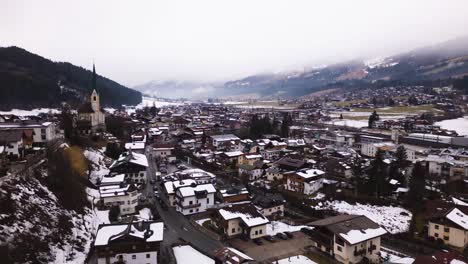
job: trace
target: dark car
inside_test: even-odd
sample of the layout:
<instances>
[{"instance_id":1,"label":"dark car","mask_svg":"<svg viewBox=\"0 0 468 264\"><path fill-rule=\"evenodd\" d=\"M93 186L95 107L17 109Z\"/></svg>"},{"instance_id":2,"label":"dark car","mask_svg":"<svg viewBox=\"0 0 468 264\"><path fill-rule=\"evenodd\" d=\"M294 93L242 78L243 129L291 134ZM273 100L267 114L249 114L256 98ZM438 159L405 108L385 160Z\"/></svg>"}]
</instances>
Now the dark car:
<instances>
[{"instance_id":1,"label":"dark car","mask_svg":"<svg viewBox=\"0 0 468 264\"><path fill-rule=\"evenodd\" d=\"M249 237L247 235L243 234L240 236L240 239L244 241L248 241L249 239Z\"/></svg>"},{"instance_id":2,"label":"dark car","mask_svg":"<svg viewBox=\"0 0 468 264\"><path fill-rule=\"evenodd\" d=\"M292 238L295 236L290 232L286 232L288 231L284 232L284 233L287 237L291 239Z\"/></svg>"},{"instance_id":3,"label":"dark car","mask_svg":"<svg viewBox=\"0 0 468 264\"><path fill-rule=\"evenodd\" d=\"M153 187L153 191L156 192L158 191L158 189L156 185L154 186Z\"/></svg>"},{"instance_id":4,"label":"dark car","mask_svg":"<svg viewBox=\"0 0 468 264\"><path fill-rule=\"evenodd\" d=\"M167 174L167 169L163 168L160 168L160 172L166 174Z\"/></svg>"},{"instance_id":5,"label":"dark car","mask_svg":"<svg viewBox=\"0 0 468 264\"><path fill-rule=\"evenodd\" d=\"M259 238L255 238L257 239L253 239L253 242L258 245L263 245L263 241Z\"/></svg>"},{"instance_id":6,"label":"dark car","mask_svg":"<svg viewBox=\"0 0 468 264\"><path fill-rule=\"evenodd\" d=\"M178 164L177 169L181 170L185 170L188 168L184 165L179 165Z\"/></svg>"},{"instance_id":7,"label":"dark car","mask_svg":"<svg viewBox=\"0 0 468 264\"><path fill-rule=\"evenodd\" d=\"M150 182L150 184L154 185L155 184L155 180L153 179L151 179Z\"/></svg>"},{"instance_id":8,"label":"dark car","mask_svg":"<svg viewBox=\"0 0 468 264\"><path fill-rule=\"evenodd\" d=\"M277 233L276 236L277 237L283 240L288 240L288 238L285 234L281 233Z\"/></svg>"},{"instance_id":9,"label":"dark car","mask_svg":"<svg viewBox=\"0 0 468 264\"><path fill-rule=\"evenodd\" d=\"M268 235L264 237L265 240L271 242L272 243L276 242L276 240L273 236L269 235Z\"/></svg>"}]
</instances>

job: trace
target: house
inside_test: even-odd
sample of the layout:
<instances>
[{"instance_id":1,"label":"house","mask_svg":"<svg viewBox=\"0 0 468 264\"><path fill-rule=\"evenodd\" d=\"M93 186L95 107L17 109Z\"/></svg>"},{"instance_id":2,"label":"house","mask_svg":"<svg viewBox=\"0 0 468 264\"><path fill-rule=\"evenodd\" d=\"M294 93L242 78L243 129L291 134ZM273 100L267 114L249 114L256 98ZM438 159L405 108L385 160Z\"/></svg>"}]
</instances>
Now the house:
<instances>
[{"instance_id":1,"label":"house","mask_svg":"<svg viewBox=\"0 0 468 264\"><path fill-rule=\"evenodd\" d=\"M230 238L238 236L244 236L251 239L262 237L266 235L266 226L269 222L269 220L257 210L253 204L249 203L240 203L236 204L231 204L225 207L216 210L216 215L213 220L214 226L227 237Z\"/></svg>"},{"instance_id":2,"label":"house","mask_svg":"<svg viewBox=\"0 0 468 264\"><path fill-rule=\"evenodd\" d=\"M308 167L307 166L307 162L298 156L297 155L295 156L287 156L282 158L275 163L280 169L291 171L296 171L300 169Z\"/></svg>"},{"instance_id":3,"label":"house","mask_svg":"<svg viewBox=\"0 0 468 264\"><path fill-rule=\"evenodd\" d=\"M210 183L214 184L216 181L216 177L217 176L212 173L196 168L189 168L191 169L187 169L175 172L173 175L179 179L190 179L194 180L197 184L205 184Z\"/></svg>"},{"instance_id":4,"label":"house","mask_svg":"<svg viewBox=\"0 0 468 264\"><path fill-rule=\"evenodd\" d=\"M394 143L390 142L381 142L379 143L362 143L361 146L361 154L365 156L371 157L375 157L376 154L378 150L383 150L381 151L387 152L391 150L396 148L396 146Z\"/></svg>"},{"instance_id":5,"label":"house","mask_svg":"<svg viewBox=\"0 0 468 264\"><path fill-rule=\"evenodd\" d=\"M227 189L222 189L218 190L217 196L220 201L224 203L232 203L244 201L248 201L250 199L248 190L245 187L241 186L235 186Z\"/></svg>"},{"instance_id":6,"label":"house","mask_svg":"<svg viewBox=\"0 0 468 264\"><path fill-rule=\"evenodd\" d=\"M253 166L255 162L261 161L262 157L263 159L262 155L258 154L245 154L247 155L240 156L239 159L239 163L242 164L246 164L251 165Z\"/></svg>"},{"instance_id":7,"label":"house","mask_svg":"<svg viewBox=\"0 0 468 264\"><path fill-rule=\"evenodd\" d=\"M324 252L334 257L338 261L342 263L358 263L362 261L366 258L372 263L378 263L380 260L380 252L381 236L385 235L387 231L365 216L359 215L339 215L312 222L310 225L315 228L311 231L311 238L314 242L314 246L319 250Z\"/></svg>"},{"instance_id":8,"label":"house","mask_svg":"<svg viewBox=\"0 0 468 264\"><path fill-rule=\"evenodd\" d=\"M216 190L213 184L202 184L200 185L192 184L190 185L177 188L176 193L175 191L176 209L178 211L185 215L204 212L209 208L214 205L215 197Z\"/></svg>"},{"instance_id":9,"label":"house","mask_svg":"<svg viewBox=\"0 0 468 264\"><path fill-rule=\"evenodd\" d=\"M132 150L134 152L144 154L145 152L145 143L143 142L129 142L125 144L125 150L128 151Z\"/></svg>"},{"instance_id":10,"label":"house","mask_svg":"<svg viewBox=\"0 0 468 264\"><path fill-rule=\"evenodd\" d=\"M221 135L213 135L209 137L209 144L214 148L220 151L240 151L242 147L240 143L240 138L232 134L223 134Z\"/></svg>"},{"instance_id":11,"label":"house","mask_svg":"<svg viewBox=\"0 0 468 264\"><path fill-rule=\"evenodd\" d=\"M438 215L432 216L428 221L428 236L436 240L442 241L446 244L452 246L462 248L468 245L468 214L466 214L467 210L461 210L457 208L452 208L448 210L441 209Z\"/></svg>"},{"instance_id":12,"label":"house","mask_svg":"<svg viewBox=\"0 0 468 264\"><path fill-rule=\"evenodd\" d=\"M236 249L231 247L221 247L215 254L215 263L218 264L226 264L224 263L236 264L253 263L254 260L252 258Z\"/></svg>"},{"instance_id":13,"label":"house","mask_svg":"<svg viewBox=\"0 0 468 264\"><path fill-rule=\"evenodd\" d=\"M21 130L3 130L5 131L0 131L0 146L4 149L3 151L6 156L18 158L23 157L24 153L23 138L23 134Z\"/></svg>"},{"instance_id":14,"label":"house","mask_svg":"<svg viewBox=\"0 0 468 264\"><path fill-rule=\"evenodd\" d=\"M323 180L326 172L316 169L304 169L294 173L288 174L286 178L287 178L285 187L287 190L295 192L306 195L309 195L314 193L321 189L323 185Z\"/></svg>"},{"instance_id":15,"label":"house","mask_svg":"<svg viewBox=\"0 0 468 264\"><path fill-rule=\"evenodd\" d=\"M239 167L238 171L240 176L247 175L250 182L260 178L263 174L263 162L259 160L259 161L253 164L254 165L247 164L243 164L239 165Z\"/></svg>"},{"instance_id":16,"label":"house","mask_svg":"<svg viewBox=\"0 0 468 264\"><path fill-rule=\"evenodd\" d=\"M0 131L11 130L16 130L23 131L23 134L30 140L32 137L32 146L45 146L47 142L51 141L57 137L56 133L56 125L52 122L40 122L32 120L27 120L19 122L11 123L0 123Z\"/></svg>"},{"instance_id":17,"label":"house","mask_svg":"<svg viewBox=\"0 0 468 264\"><path fill-rule=\"evenodd\" d=\"M113 162L109 168L111 174L125 174L125 178L130 181L134 183L145 183L147 178L146 175L146 171L148 166L148 162L146 156L140 153L134 153L133 151L129 151L121 154L118 159Z\"/></svg>"},{"instance_id":18,"label":"house","mask_svg":"<svg viewBox=\"0 0 468 264\"><path fill-rule=\"evenodd\" d=\"M256 207L264 216L273 218L280 217L284 217L284 205L286 201L282 195L278 193L267 193L263 194L259 193L253 197L252 202Z\"/></svg>"},{"instance_id":19,"label":"house","mask_svg":"<svg viewBox=\"0 0 468 264\"><path fill-rule=\"evenodd\" d=\"M120 210L120 214L123 215L132 214L136 212L136 207L138 203L138 199L139 195L137 188L132 184L127 185L123 184L117 184L113 185L100 186L99 190L101 202L105 208L109 209L114 206L118 206Z\"/></svg>"},{"instance_id":20,"label":"house","mask_svg":"<svg viewBox=\"0 0 468 264\"><path fill-rule=\"evenodd\" d=\"M152 264L157 264L160 250L160 245L163 240L164 226L163 222L136 222L130 221L129 223L100 225L97 231L95 240L93 244L94 253L98 264L118 263L135 264L145 263Z\"/></svg>"},{"instance_id":21,"label":"house","mask_svg":"<svg viewBox=\"0 0 468 264\"><path fill-rule=\"evenodd\" d=\"M174 149L174 147L168 144L154 144L153 147L153 153L154 157L162 159L162 158L166 158L172 156L172 152Z\"/></svg>"},{"instance_id":22,"label":"house","mask_svg":"<svg viewBox=\"0 0 468 264\"><path fill-rule=\"evenodd\" d=\"M196 181L191 179L184 179L186 180L182 180L170 181L164 182L164 188L166 197L169 203L169 207L170 206L176 207L176 201L175 192L178 188L186 186L191 186L192 184L196 184Z\"/></svg>"},{"instance_id":23,"label":"house","mask_svg":"<svg viewBox=\"0 0 468 264\"><path fill-rule=\"evenodd\" d=\"M451 156L428 155L427 157L420 159L425 162L428 169L429 174L436 175L450 182L463 179L468 175L468 162L455 159Z\"/></svg>"},{"instance_id":24,"label":"house","mask_svg":"<svg viewBox=\"0 0 468 264\"><path fill-rule=\"evenodd\" d=\"M232 166L232 165L236 166L240 163L240 159L243 157L244 153L241 151L227 151L229 152L224 152L220 154L219 158L221 162L228 166Z\"/></svg>"},{"instance_id":25,"label":"house","mask_svg":"<svg viewBox=\"0 0 468 264\"><path fill-rule=\"evenodd\" d=\"M271 182L279 180L283 180L283 172L285 172L278 167L276 166L271 166L265 170L265 173L267 180Z\"/></svg>"},{"instance_id":26,"label":"house","mask_svg":"<svg viewBox=\"0 0 468 264\"><path fill-rule=\"evenodd\" d=\"M89 134L96 131L105 129L105 115L103 111L101 111L99 94L98 94L96 86L96 74L94 64L93 66L92 91L90 101L83 104L78 108L78 118L76 124L79 131L84 134Z\"/></svg>"}]
</instances>

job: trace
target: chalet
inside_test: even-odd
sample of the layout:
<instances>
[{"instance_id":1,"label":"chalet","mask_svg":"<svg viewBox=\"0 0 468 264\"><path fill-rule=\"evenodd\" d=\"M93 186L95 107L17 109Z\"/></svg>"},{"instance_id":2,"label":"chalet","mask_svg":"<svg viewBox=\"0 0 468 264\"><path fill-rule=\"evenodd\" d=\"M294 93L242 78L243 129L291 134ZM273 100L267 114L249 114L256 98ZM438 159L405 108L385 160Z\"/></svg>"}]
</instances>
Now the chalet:
<instances>
[{"instance_id":1,"label":"chalet","mask_svg":"<svg viewBox=\"0 0 468 264\"><path fill-rule=\"evenodd\" d=\"M3 151L6 156L11 157L18 158L23 157L24 153L23 136L23 134L21 130L3 130L5 131L0 131L0 147L3 147Z\"/></svg>"},{"instance_id":2,"label":"chalet","mask_svg":"<svg viewBox=\"0 0 468 264\"><path fill-rule=\"evenodd\" d=\"M175 148L171 145L167 144L154 144L153 147L153 153L154 157L159 158L166 158L171 156L174 149Z\"/></svg>"},{"instance_id":3,"label":"chalet","mask_svg":"<svg viewBox=\"0 0 468 264\"><path fill-rule=\"evenodd\" d=\"M426 157L421 159L426 165L430 174L436 175L450 182L463 179L468 176L468 162L466 161L457 160L450 156L429 155Z\"/></svg>"},{"instance_id":4,"label":"chalet","mask_svg":"<svg viewBox=\"0 0 468 264\"><path fill-rule=\"evenodd\" d=\"M245 187L241 186L236 186L226 189L222 189L218 190L217 195L218 198L221 202L226 203L232 203L244 201L248 201L250 199L248 190Z\"/></svg>"},{"instance_id":5,"label":"chalet","mask_svg":"<svg viewBox=\"0 0 468 264\"><path fill-rule=\"evenodd\" d=\"M119 263L138 264L142 263L157 264L160 250L160 245L163 240L164 226L163 222L134 222L132 221L128 223L99 225L93 245L94 253L98 264Z\"/></svg>"},{"instance_id":6,"label":"chalet","mask_svg":"<svg viewBox=\"0 0 468 264\"><path fill-rule=\"evenodd\" d=\"M125 150L128 151L132 150L133 152L138 153L144 154L145 152L145 143L143 142L129 142L125 144Z\"/></svg>"},{"instance_id":7,"label":"chalet","mask_svg":"<svg viewBox=\"0 0 468 264\"><path fill-rule=\"evenodd\" d=\"M213 135L209 137L209 144L214 148L220 151L237 151L241 150L242 145L240 143L240 138L232 134L224 134L220 135Z\"/></svg>"},{"instance_id":8,"label":"chalet","mask_svg":"<svg viewBox=\"0 0 468 264\"><path fill-rule=\"evenodd\" d=\"M214 226L227 237L230 238L238 236L244 236L251 239L262 237L266 235L266 226L269 222L269 220L257 210L253 204L249 203L241 203L237 204L231 204L225 207L216 210L216 215L213 222Z\"/></svg>"},{"instance_id":9,"label":"chalet","mask_svg":"<svg viewBox=\"0 0 468 264\"><path fill-rule=\"evenodd\" d=\"M273 218L280 217L284 217L284 205L286 201L282 195L278 193L267 193L263 194L258 192L253 198L252 202L256 207L264 216Z\"/></svg>"},{"instance_id":10,"label":"chalet","mask_svg":"<svg viewBox=\"0 0 468 264\"><path fill-rule=\"evenodd\" d=\"M446 210L441 209L438 214L435 215L428 219L428 236L436 240L439 240L448 245L460 248L462 248L468 245L468 214L468 210L464 209L461 210L453 207L452 209Z\"/></svg>"},{"instance_id":11,"label":"chalet","mask_svg":"<svg viewBox=\"0 0 468 264\"><path fill-rule=\"evenodd\" d=\"M280 168L277 166L271 166L265 170L265 173L267 180L272 182L274 181L283 180L285 171Z\"/></svg>"},{"instance_id":12,"label":"chalet","mask_svg":"<svg viewBox=\"0 0 468 264\"><path fill-rule=\"evenodd\" d=\"M178 187L175 193L176 205L176 210L181 213L185 215L204 212L209 208L213 206L214 204L216 190L213 184L202 184L200 185L192 184L189 186Z\"/></svg>"},{"instance_id":13,"label":"chalet","mask_svg":"<svg viewBox=\"0 0 468 264\"><path fill-rule=\"evenodd\" d=\"M197 184L205 184L210 183L214 184L216 181L216 176L212 173L196 168L191 168L189 169L183 170L175 172L173 175L179 179L190 179L194 180Z\"/></svg>"},{"instance_id":14,"label":"chalet","mask_svg":"<svg viewBox=\"0 0 468 264\"><path fill-rule=\"evenodd\" d=\"M295 192L306 195L312 194L316 192L323 187L323 183L325 172L317 169L304 169L294 173L287 175L287 179L285 187L287 190Z\"/></svg>"},{"instance_id":15,"label":"chalet","mask_svg":"<svg viewBox=\"0 0 468 264\"><path fill-rule=\"evenodd\" d=\"M381 236L385 235L387 231L365 216L359 215L338 215L313 222L309 224L314 228L311 232L311 238L314 242L314 246L319 250L324 252L334 257L338 261L342 263L359 263L365 259L369 260L372 263L378 263L380 260L380 252Z\"/></svg>"},{"instance_id":16,"label":"chalet","mask_svg":"<svg viewBox=\"0 0 468 264\"><path fill-rule=\"evenodd\" d=\"M27 145L40 146L45 146L46 143L56 138L56 128L54 123L50 122L39 122L31 120L26 121L11 123L0 123L0 131L17 130L22 131L24 136L28 139ZM30 143L31 137L32 139L32 143Z\"/></svg>"},{"instance_id":17,"label":"chalet","mask_svg":"<svg viewBox=\"0 0 468 264\"><path fill-rule=\"evenodd\" d=\"M118 206L120 210L120 214L123 215L132 214L136 212L136 207L138 203L138 199L139 195L137 188L132 184L128 185L122 184L100 186L99 190L102 204L105 208L109 209L114 206Z\"/></svg>"},{"instance_id":18,"label":"chalet","mask_svg":"<svg viewBox=\"0 0 468 264\"><path fill-rule=\"evenodd\" d=\"M243 164L239 165L239 167L238 171L240 176L247 175L250 182L258 179L263 175L263 162L260 160L259 160L252 165L248 164Z\"/></svg>"},{"instance_id":19,"label":"chalet","mask_svg":"<svg viewBox=\"0 0 468 264\"><path fill-rule=\"evenodd\" d=\"M247 155L240 156L239 159L239 163L242 164L246 164L251 165L253 166L255 162L261 161L262 157L263 159L262 155L258 154L245 154Z\"/></svg>"},{"instance_id":20,"label":"chalet","mask_svg":"<svg viewBox=\"0 0 468 264\"><path fill-rule=\"evenodd\" d=\"M128 151L121 154L118 159L111 164L110 169L110 174L125 174L125 178L129 181L135 183L145 183L147 178L146 177L146 171L148 166L148 162L146 157L144 154L136 153L132 151Z\"/></svg>"},{"instance_id":21,"label":"chalet","mask_svg":"<svg viewBox=\"0 0 468 264\"><path fill-rule=\"evenodd\" d=\"M169 207L170 206L176 207L176 200L175 193L178 188L186 186L190 186L194 184L196 185L196 181L191 179L188 179L184 180L168 181L164 182L164 189L166 197L169 203Z\"/></svg>"},{"instance_id":22,"label":"chalet","mask_svg":"<svg viewBox=\"0 0 468 264\"><path fill-rule=\"evenodd\" d=\"M284 157L277 161L275 164L281 169L289 171L296 171L307 167L307 162L301 158L300 158L296 155L295 157L289 156Z\"/></svg>"}]
</instances>

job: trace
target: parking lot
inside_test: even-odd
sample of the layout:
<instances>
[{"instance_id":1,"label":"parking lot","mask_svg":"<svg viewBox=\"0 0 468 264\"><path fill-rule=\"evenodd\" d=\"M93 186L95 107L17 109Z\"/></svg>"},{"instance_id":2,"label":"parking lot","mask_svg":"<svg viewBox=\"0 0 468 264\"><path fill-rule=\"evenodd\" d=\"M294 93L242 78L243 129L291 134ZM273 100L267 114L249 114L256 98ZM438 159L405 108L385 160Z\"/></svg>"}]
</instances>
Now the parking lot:
<instances>
[{"instance_id":1,"label":"parking lot","mask_svg":"<svg viewBox=\"0 0 468 264\"><path fill-rule=\"evenodd\" d=\"M304 247L311 246L313 242L309 238L309 237L301 232L293 232L294 237L290 239L286 240L277 240L273 243L262 239L263 245L258 245L251 241L246 242L238 238L230 240L229 243L234 247L246 253L246 254L260 262L270 262L290 256L300 254L304 252Z\"/></svg>"}]
</instances>

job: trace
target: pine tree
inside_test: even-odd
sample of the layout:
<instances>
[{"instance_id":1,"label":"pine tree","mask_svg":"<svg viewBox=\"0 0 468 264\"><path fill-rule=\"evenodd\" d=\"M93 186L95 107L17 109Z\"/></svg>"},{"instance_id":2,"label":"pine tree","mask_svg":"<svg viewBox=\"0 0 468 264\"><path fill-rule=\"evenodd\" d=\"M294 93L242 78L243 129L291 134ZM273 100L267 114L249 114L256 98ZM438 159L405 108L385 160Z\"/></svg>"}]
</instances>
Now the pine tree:
<instances>
[{"instance_id":1,"label":"pine tree","mask_svg":"<svg viewBox=\"0 0 468 264\"><path fill-rule=\"evenodd\" d=\"M354 186L354 195L357 197L359 189L361 188L363 179L362 162L360 157L355 157L357 158L353 159L352 170L352 178L351 180Z\"/></svg>"},{"instance_id":2,"label":"pine tree","mask_svg":"<svg viewBox=\"0 0 468 264\"><path fill-rule=\"evenodd\" d=\"M385 164L383 158L384 152L379 149L376 153L375 157L371 164L368 174L369 178L367 184L369 193L374 193L376 197L378 197L383 194L388 190L388 186L387 177L385 169Z\"/></svg>"},{"instance_id":3,"label":"pine tree","mask_svg":"<svg viewBox=\"0 0 468 264\"><path fill-rule=\"evenodd\" d=\"M409 189L407 197L407 205L417 211L422 208L426 190L425 188L426 180L425 181L426 176L426 172L424 168L420 162L416 162L414 166L411 177L409 181Z\"/></svg>"}]
</instances>

